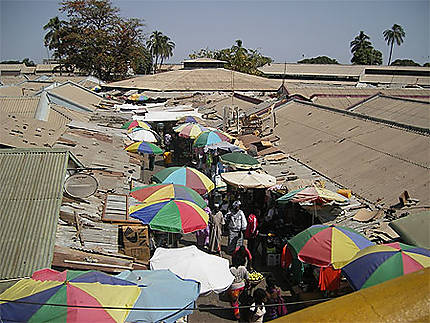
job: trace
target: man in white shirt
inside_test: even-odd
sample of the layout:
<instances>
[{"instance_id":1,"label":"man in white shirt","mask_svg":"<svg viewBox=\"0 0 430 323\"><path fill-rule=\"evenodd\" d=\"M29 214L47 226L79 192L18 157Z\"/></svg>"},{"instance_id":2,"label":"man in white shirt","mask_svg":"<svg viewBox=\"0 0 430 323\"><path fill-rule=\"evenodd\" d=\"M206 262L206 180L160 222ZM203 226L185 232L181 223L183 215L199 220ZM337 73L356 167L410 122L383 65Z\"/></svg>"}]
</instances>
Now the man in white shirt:
<instances>
[{"instance_id":1,"label":"man in white shirt","mask_svg":"<svg viewBox=\"0 0 430 323\"><path fill-rule=\"evenodd\" d=\"M246 229L247 221L243 211L240 209L241 201L235 201L232 206L232 211L227 213L226 217L227 217L229 233L228 246L228 253L231 254L239 246L243 245L243 233Z\"/></svg>"}]
</instances>

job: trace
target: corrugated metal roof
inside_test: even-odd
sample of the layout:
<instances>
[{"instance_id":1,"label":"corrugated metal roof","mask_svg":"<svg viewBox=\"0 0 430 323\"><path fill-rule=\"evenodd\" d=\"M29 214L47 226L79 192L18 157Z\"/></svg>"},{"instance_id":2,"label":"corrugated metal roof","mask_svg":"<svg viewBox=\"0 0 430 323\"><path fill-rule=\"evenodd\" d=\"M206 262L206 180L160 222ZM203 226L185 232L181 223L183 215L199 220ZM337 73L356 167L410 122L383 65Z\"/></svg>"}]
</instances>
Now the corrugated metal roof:
<instances>
[{"instance_id":1,"label":"corrugated metal roof","mask_svg":"<svg viewBox=\"0 0 430 323\"><path fill-rule=\"evenodd\" d=\"M3 113L17 115L30 118L34 117L40 98L38 97L2 97L0 100L0 111Z\"/></svg>"},{"instance_id":2,"label":"corrugated metal roof","mask_svg":"<svg viewBox=\"0 0 430 323\"><path fill-rule=\"evenodd\" d=\"M382 75L366 74L361 76L359 81L363 83L367 83L390 84L394 84L413 85L426 86L430 86L430 77L420 76L413 76L391 75Z\"/></svg>"},{"instance_id":3,"label":"corrugated metal roof","mask_svg":"<svg viewBox=\"0 0 430 323\"><path fill-rule=\"evenodd\" d=\"M70 82L64 84L49 90L48 92L57 96L65 99L70 102L75 103L92 111L94 111L97 105L101 102L103 98L95 93L90 91L89 90Z\"/></svg>"},{"instance_id":4,"label":"corrugated metal roof","mask_svg":"<svg viewBox=\"0 0 430 323\"><path fill-rule=\"evenodd\" d=\"M0 64L0 71L21 71L21 69L23 66L23 64Z\"/></svg>"},{"instance_id":5,"label":"corrugated metal roof","mask_svg":"<svg viewBox=\"0 0 430 323\"><path fill-rule=\"evenodd\" d=\"M33 118L26 118L21 116L9 115L4 114L0 119L0 144L5 146L22 148L29 147L52 147L56 141L64 131L66 127L53 123L55 122L49 122L37 120Z\"/></svg>"},{"instance_id":6,"label":"corrugated metal roof","mask_svg":"<svg viewBox=\"0 0 430 323\"><path fill-rule=\"evenodd\" d=\"M329 64L299 64L269 63L257 69L265 74L270 75L276 75L274 74L283 75L284 73L287 75L322 75L345 76L358 77L364 70L367 67L363 65L351 65Z\"/></svg>"},{"instance_id":7,"label":"corrugated metal roof","mask_svg":"<svg viewBox=\"0 0 430 323\"><path fill-rule=\"evenodd\" d=\"M388 96L392 96L410 98L415 98L419 99L426 98L430 98L430 90L426 89L400 89L378 88L363 88L347 87L341 88L313 86L315 87L299 87L287 86L288 91L290 95L299 94L307 98L311 99L317 96L345 96L356 97L360 96L364 99L368 97L376 94L381 93Z\"/></svg>"},{"instance_id":8,"label":"corrugated metal roof","mask_svg":"<svg viewBox=\"0 0 430 323\"><path fill-rule=\"evenodd\" d=\"M0 258L2 262L0 270L0 278L4 279L29 276L35 271L43 268L50 267L52 261L56 230L63 193L63 186L70 153L66 150L52 149L7 149L0 151L0 181L2 185L0 196L0 208L1 212L0 225Z\"/></svg>"},{"instance_id":9,"label":"corrugated metal roof","mask_svg":"<svg viewBox=\"0 0 430 323\"><path fill-rule=\"evenodd\" d=\"M280 85L280 80L274 80L233 71L221 68L214 68L212 69L195 69L171 71L154 75L146 75L111 83L104 86L107 88L132 88L157 91L231 91L233 87L235 91L276 91Z\"/></svg>"},{"instance_id":10,"label":"corrugated metal roof","mask_svg":"<svg viewBox=\"0 0 430 323\"><path fill-rule=\"evenodd\" d=\"M60 65L61 64L37 64L36 67L36 72L50 72L52 71Z\"/></svg>"},{"instance_id":11,"label":"corrugated metal roof","mask_svg":"<svg viewBox=\"0 0 430 323\"><path fill-rule=\"evenodd\" d=\"M346 109L351 106L360 102L363 101L364 97L353 97L349 96L341 97L330 97L332 96L327 97L317 96L312 101L317 104L341 109Z\"/></svg>"},{"instance_id":12,"label":"corrugated metal roof","mask_svg":"<svg viewBox=\"0 0 430 323\"><path fill-rule=\"evenodd\" d=\"M382 119L393 121L404 124L429 129L430 127L430 102L412 100L408 100L400 98L382 96L378 96L353 107L350 111Z\"/></svg>"},{"instance_id":13,"label":"corrugated metal roof","mask_svg":"<svg viewBox=\"0 0 430 323\"><path fill-rule=\"evenodd\" d=\"M184 60L183 63L228 63L225 61L209 58L198 58L194 59Z\"/></svg>"},{"instance_id":14,"label":"corrugated metal roof","mask_svg":"<svg viewBox=\"0 0 430 323\"><path fill-rule=\"evenodd\" d=\"M407 190L412 198L419 198L421 205L427 205L430 201L428 190L430 183L429 171L430 165L430 154L429 137L380 123L323 109L304 103L294 101L278 108L275 113L278 125L274 129L274 134L280 137L279 148L330 178L353 190L353 192L373 202L383 198L386 206L398 203L398 197L402 191Z\"/></svg>"},{"instance_id":15,"label":"corrugated metal roof","mask_svg":"<svg viewBox=\"0 0 430 323\"><path fill-rule=\"evenodd\" d=\"M14 97L21 96L23 91L21 87L17 86L1 86L0 89L0 97Z\"/></svg>"}]
</instances>

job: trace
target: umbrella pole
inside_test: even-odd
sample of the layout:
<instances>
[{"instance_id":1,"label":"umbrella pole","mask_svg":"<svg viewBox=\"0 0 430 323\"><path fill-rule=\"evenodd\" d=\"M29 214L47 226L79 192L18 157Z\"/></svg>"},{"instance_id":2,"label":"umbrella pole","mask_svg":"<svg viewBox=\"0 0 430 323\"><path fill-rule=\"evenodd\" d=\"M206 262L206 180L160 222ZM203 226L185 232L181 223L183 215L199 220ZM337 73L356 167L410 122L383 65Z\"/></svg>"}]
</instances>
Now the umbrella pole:
<instances>
[{"instance_id":1,"label":"umbrella pole","mask_svg":"<svg viewBox=\"0 0 430 323\"><path fill-rule=\"evenodd\" d=\"M313 204L314 208L314 211L312 215L312 226L314 223L315 219L317 215L316 204L314 200Z\"/></svg>"}]
</instances>

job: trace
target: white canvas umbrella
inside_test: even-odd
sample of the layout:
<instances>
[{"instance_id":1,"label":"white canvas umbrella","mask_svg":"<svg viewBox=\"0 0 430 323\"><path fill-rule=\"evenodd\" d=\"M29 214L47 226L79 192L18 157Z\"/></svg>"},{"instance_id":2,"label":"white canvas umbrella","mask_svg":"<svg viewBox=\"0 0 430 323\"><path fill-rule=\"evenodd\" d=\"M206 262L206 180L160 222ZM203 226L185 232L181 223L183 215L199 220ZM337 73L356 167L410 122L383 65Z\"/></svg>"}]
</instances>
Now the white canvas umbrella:
<instances>
[{"instance_id":1,"label":"white canvas umbrella","mask_svg":"<svg viewBox=\"0 0 430 323\"><path fill-rule=\"evenodd\" d=\"M276 179L275 177L265 173L261 173L254 171L236 171L223 173L222 172L221 176L224 181L229 184L241 188L268 188L276 184Z\"/></svg>"},{"instance_id":2,"label":"white canvas umbrella","mask_svg":"<svg viewBox=\"0 0 430 323\"><path fill-rule=\"evenodd\" d=\"M157 248L153 256L150 260L150 266L151 270L168 269L183 279L191 279L201 283L200 294L205 294L211 292L220 293L228 289L233 282L234 278L229 269L229 260L217 256L208 254L200 250L195 246L168 249L164 248Z\"/></svg>"},{"instance_id":3,"label":"white canvas umbrella","mask_svg":"<svg viewBox=\"0 0 430 323\"><path fill-rule=\"evenodd\" d=\"M135 141L144 141L153 143L158 141L158 136L154 131L143 129L141 129L128 134L127 135L129 138Z\"/></svg>"}]
</instances>

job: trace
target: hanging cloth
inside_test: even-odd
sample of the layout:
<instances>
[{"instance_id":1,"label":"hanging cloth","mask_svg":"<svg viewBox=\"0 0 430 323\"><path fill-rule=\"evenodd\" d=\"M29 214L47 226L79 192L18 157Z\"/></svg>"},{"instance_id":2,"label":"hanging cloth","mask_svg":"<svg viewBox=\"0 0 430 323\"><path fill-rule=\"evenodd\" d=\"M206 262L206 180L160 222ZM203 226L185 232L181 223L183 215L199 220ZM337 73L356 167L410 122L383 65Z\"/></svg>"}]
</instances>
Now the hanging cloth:
<instances>
[{"instance_id":1,"label":"hanging cloth","mask_svg":"<svg viewBox=\"0 0 430 323\"><path fill-rule=\"evenodd\" d=\"M334 269L330 266L328 267L321 267L320 269L319 280L319 286L321 291L331 291L338 290L340 286L341 270L339 269Z\"/></svg>"}]
</instances>

